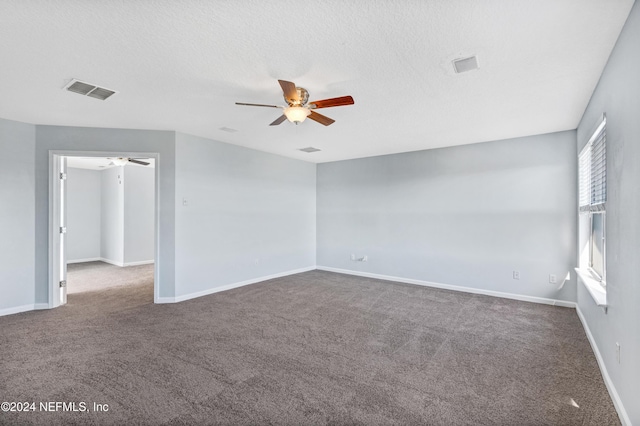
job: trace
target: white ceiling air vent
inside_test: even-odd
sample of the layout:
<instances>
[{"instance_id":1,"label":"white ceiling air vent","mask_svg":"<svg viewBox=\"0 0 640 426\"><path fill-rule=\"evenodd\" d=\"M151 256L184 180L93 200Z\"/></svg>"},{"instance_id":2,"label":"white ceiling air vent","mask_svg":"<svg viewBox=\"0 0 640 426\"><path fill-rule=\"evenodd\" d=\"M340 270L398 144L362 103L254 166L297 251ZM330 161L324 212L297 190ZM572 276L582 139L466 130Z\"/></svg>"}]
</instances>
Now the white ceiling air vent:
<instances>
[{"instance_id":1,"label":"white ceiling air vent","mask_svg":"<svg viewBox=\"0 0 640 426\"><path fill-rule=\"evenodd\" d=\"M308 147L306 148L299 149L300 151L308 153L317 152L322 150L312 147Z\"/></svg>"},{"instance_id":2,"label":"white ceiling air vent","mask_svg":"<svg viewBox=\"0 0 640 426\"><path fill-rule=\"evenodd\" d=\"M473 56L465 58L457 59L453 60L453 65L456 73L461 73L474 70L479 68L477 58L476 56Z\"/></svg>"},{"instance_id":3,"label":"white ceiling air vent","mask_svg":"<svg viewBox=\"0 0 640 426\"><path fill-rule=\"evenodd\" d=\"M102 100L105 100L118 92L112 90L100 87L99 86L73 79L65 88L68 91L91 97Z\"/></svg>"}]
</instances>

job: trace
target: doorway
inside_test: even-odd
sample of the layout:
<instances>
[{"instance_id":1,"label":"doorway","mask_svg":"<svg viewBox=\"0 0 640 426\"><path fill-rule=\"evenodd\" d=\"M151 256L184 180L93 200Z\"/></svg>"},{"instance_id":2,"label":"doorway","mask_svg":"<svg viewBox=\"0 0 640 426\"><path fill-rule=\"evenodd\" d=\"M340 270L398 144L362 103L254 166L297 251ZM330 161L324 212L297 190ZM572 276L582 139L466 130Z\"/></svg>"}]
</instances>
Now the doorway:
<instances>
[{"instance_id":1,"label":"doorway","mask_svg":"<svg viewBox=\"0 0 640 426\"><path fill-rule=\"evenodd\" d=\"M131 283L140 283L142 278L153 281L154 302L158 297L158 193L158 153L50 151L50 279L49 306L53 308L67 303L67 293L99 290ZM95 279L101 272L111 274L101 279Z\"/></svg>"}]
</instances>

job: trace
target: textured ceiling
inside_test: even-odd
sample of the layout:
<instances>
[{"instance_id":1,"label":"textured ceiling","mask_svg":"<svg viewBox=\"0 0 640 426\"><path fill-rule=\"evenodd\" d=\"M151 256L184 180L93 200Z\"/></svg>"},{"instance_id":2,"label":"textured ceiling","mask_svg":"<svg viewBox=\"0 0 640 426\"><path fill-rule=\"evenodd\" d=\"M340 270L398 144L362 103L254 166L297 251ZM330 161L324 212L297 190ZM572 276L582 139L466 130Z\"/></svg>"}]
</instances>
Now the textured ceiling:
<instances>
[{"instance_id":1,"label":"textured ceiling","mask_svg":"<svg viewBox=\"0 0 640 426\"><path fill-rule=\"evenodd\" d=\"M174 130L313 162L322 162L486 141L566 130L576 128L634 0L407 0L403 1L337 0L318 1L204 0L49 0L1 0L0 9L0 117L39 124ZM309 120L297 126L288 122L272 127L267 126L281 114L277 109L235 106L234 101L284 105L277 79L290 80L310 91L310 100L352 95L356 105L320 110L337 122L327 127ZM73 77L120 92L105 102L61 90ZM480 69L455 75L451 60L477 54ZM305 153L297 150L311 145L321 152ZM223 127L238 130L234 133L219 130Z\"/></svg>"},{"instance_id":2,"label":"textured ceiling","mask_svg":"<svg viewBox=\"0 0 640 426\"><path fill-rule=\"evenodd\" d=\"M72 156L67 158L67 167L94 170L101 170L109 168L118 167L112 163L111 158L101 157L78 157ZM148 166L141 165L129 162L124 166L129 167L144 167L155 168L155 160L151 158L145 158L135 157L138 159L150 163Z\"/></svg>"}]
</instances>

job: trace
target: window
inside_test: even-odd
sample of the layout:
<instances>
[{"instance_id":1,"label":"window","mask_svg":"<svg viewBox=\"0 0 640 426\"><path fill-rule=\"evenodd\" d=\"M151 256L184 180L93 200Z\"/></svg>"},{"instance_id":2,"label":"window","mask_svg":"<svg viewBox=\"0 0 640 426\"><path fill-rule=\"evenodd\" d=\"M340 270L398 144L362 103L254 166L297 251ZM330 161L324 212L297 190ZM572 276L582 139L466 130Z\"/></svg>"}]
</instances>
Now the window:
<instances>
[{"instance_id":1,"label":"window","mask_svg":"<svg viewBox=\"0 0 640 426\"><path fill-rule=\"evenodd\" d=\"M604 286L606 274L605 242L606 196L606 118L604 114L593 134L579 156L579 211L582 216L580 220L588 220L589 225L588 256L588 265L580 265L587 268Z\"/></svg>"},{"instance_id":2,"label":"window","mask_svg":"<svg viewBox=\"0 0 640 426\"><path fill-rule=\"evenodd\" d=\"M599 278L603 281L604 275L604 266L605 262L604 257L604 242L605 238L604 233L604 212L599 212L597 213L592 213L591 218L591 228L590 251L590 267L597 276Z\"/></svg>"}]
</instances>

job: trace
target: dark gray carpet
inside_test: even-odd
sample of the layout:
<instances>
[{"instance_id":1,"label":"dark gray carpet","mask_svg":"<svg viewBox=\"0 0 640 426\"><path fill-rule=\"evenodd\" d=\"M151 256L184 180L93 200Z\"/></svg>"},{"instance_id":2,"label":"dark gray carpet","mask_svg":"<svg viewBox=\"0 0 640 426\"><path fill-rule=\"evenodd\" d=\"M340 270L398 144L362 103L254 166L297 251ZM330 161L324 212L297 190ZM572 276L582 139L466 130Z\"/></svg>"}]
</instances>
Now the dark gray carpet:
<instances>
[{"instance_id":1,"label":"dark gray carpet","mask_svg":"<svg viewBox=\"0 0 640 426\"><path fill-rule=\"evenodd\" d=\"M374 425L603 425L620 424L575 310L315 271L252 285L172 305L153 305L151 283L69 296L69 305L55 310L24 313L0 318L1 355L0 394L3 401L50 401L109 404L109 412L46 412L0 413L0 424L124 424L335 425L351 424Z\"/></svg>"}]
</instances>

